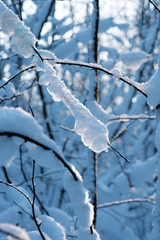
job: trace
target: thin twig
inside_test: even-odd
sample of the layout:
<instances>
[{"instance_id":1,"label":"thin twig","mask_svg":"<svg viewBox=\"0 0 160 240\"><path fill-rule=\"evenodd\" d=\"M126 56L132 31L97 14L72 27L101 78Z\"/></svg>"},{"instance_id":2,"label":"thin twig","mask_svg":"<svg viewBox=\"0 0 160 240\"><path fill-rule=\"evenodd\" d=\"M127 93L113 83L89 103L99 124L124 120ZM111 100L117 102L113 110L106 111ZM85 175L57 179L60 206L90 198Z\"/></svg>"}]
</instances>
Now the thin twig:
<instances>
[{"instance_id":1,"label":"thin twig","mask_svg":"<svg viewBox=\"0 0 160 240\"><path fill-rule=\"evenodd\" d=\"M3 171L6 179L8 183L10 183L11 185L12 182L9 177L6 169L3 165L2 167Z\"/></svg>"},{"instance_id":2,"label":"thin twig","mask_svg":"<svg viewBox=\"0 0 160 240\"><path fill-rule=\"evenodd\" d=\"M29 108L33 117L35 117L32 107L29 105Z\"/></svg>"},{"instance_id":3,"label":"thin twig","mask_svg":"<svg viewBox=\"0 0 160 240\"><path fill-rule=\"evenodd\" d=\"M20 2L22 3L26 0L24 0L16 2L6 6L9 7L10 9L10 7L15 5L19 5ZM17 15L18 15L18 14L17 13Z\"/></svg>"},{"instance_id":4,"label":"thin twig","mask_svg":"<svg viewBox=\"0 0 160 240\"><path fill-rule=\"evenodd\" d=\"M26 71L34 68L36 66L31 66L29 67L28 67L24 69L17 74L12 77L3 84L0 86L0 89L4 87L6 85L12 80L21 74Z\"/></svg>"},{"instance_id":5,"label":"thin twig","mask_svg":"<svg viewBox=\"0 0 160 240\"><path fill-rule=\"evenodd\" d=\"M28 182L29 180L29 178L28 180L24 171L22 157L22 144L21 144L19 149L20 157L20 161L21 171L23 176L25 180L25 182ZM49 217L49 213L48 212L43 205L40 200L37 194L35 192L35 194L37 201L39 204L41 208L41 210L43 210ZM33 190L30 184L28 184L28 186L31 191L32 193L33 191ZM31 179L32 181L32 178Z\"/></svg>"},{"instance_id":6,"label":"thin twig","mask_svg":"<svg viewBox=\"0 0 160 240\"><path fill-rule=\"evenodd\" d=\"M32 46L32 47L37 54L43 63L43 59L44 60L42 57L39 53L37 49L36 48Z\"/></svg>"},{"instance_id":7,"label":"thin twig","mask_svg":"<svg viewBox=\"0 0 160 240\"><path fill-rule=\"evenodd\" d=\"M32 179L33 193L32 208L33 220L34 220L38 230L43 240L46 240L41 230L40 225L37 220L36 218L35 211L35 196L36 198L35 191L35 184L34 180L35 170L35 160L33 160L33 164Z\"/></svg>"},{"instance_id":8,"label":"thin twig","mask_svg":"<svg viewBox=\"0 0 160 240\"><path fill-rule=\"evenodd\" d=\"M21 190L12 184L5 182L0 180L0 183L8 186L13 188L17 191L21 193L28 201L32 206L32 202L28 196Z\"/></svg>"},{"instance_id":9,"label":"thin twig","mask_svg":"<svg viewBox=\"0 0 160 240\"><path fill-rule=\"evenodd\" d=\"M158 6L151 0L148 1L154 6L157 11L158 9L159 14L160 12L160 10Z\"/></svg>"},{"instance_id":10,"label":"thin twig","mask_svg":"<svg viewBox=\"0 0 160 240\"><path fill-rule=\"evenodd\" d=\"M16 55L13 55L9 57L0 59L0 62L5 61L7 61L17 56L18 56L18 54L14 54Z\"/></svg>"},{"instance_id":11,"label":"thin twig","mask_svg":"<svg viewBox=\"0 0 160 240\"><path fill-rule=\"evenodd\" d=\"M129 203L137 203L135 202L140 203L144 203L142 202L149 203L155 205L156 203L155 201L148 199L126 199L128 200L116 201L108 203L101 204L97 206L98 209L103 208L115 206Z\"/></svg>"},{"instance_id":12,"label":"thin twig","mask_svg":"<svg viewBox=\"0 0 160 240\"><path fill-rule=\"evenodd\" d=\"M135 121L136 120L132 120L132 121L128 123L115 135L110 141L111 143L124 134L128 127L132 125Z\"/></svg>"},{"instance_id":13,"label":"thin twig","mask_svg":"<svg viewBox=\"0 0 160 240\"><path fill-rule=\"evenodd\" d=\"M72 132L76 132L74 131L76 130L68 128L61 125L59 125L60 128L66 131Z\"/></svg>"},{"instance_id":14,"label":"thin twig","mask_svg":"<svg viewBox=\"0 0 160 240\"><path fill-rule=\"evenodd\" d=\"M128 163L129 163L131 162L127 159L117 150L109 143L108 142L108 146L112 149L121 157Z\"/></svg>"},{"instance_id":15,"label":"thin twig","mask_svg":"<svg viewBox=\"0 0 160 240\"><path fill-rule=\"evenodd\" d=\"M143 117L139 116L129 116L129 115L125 117L121 116L123 117L119 116L108 119L108 122L117 121L121 121L136 120L154 120L157 118L154 116L147 116L147 115Z\"/></svg>"},{"instance_id":16,"label":"thin twig","mask_svg":"<svg viewBox=\"0 0 160 240\"><path fill-rule=\"evenodd\" d=\"M75 181L78 181L78 179L75 172L73 171L71 167L59 154L55 152L56 151L47 146L42 143L41 143L36 140L32 139L32 138L19 133L11 132L7 132L7 131L5 132L0 132L0 136L6 136L10 137L15 136L22 138L26 141L28 141L37 145L42 148L46 150L51 150L53 153L63 164L69 171L72 175Z\"/></svg>"},{"instance_id":17,"label":"thin twig","mask_svg":"<svg viewBox=\"0 0 160 240\"><path fill-rule=\"evenodd\" d=\"M31 214L28 212L21 206L16 202L15 201L11 201L17 206L19 207L17 208L19 208L29 216L31 217L32 220L33 218L32 214Z\"/></svg>"}]
</instances>

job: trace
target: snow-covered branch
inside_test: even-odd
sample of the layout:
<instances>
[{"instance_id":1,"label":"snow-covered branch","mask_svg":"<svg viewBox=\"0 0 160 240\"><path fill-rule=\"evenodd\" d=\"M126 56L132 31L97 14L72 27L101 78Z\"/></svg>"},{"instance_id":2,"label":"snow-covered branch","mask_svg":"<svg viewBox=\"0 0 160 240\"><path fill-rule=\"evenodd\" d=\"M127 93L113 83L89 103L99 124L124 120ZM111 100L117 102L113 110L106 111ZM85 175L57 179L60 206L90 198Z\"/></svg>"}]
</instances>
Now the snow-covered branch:
<instances>
[{"instance_id":1,"label":"snow-covered branch","mask_svg":"<svg viewBox=\"0 0 160 240\"><path fill-rule=\"evenodd\" d=\"M46 58L45 60L55 61L53 62L57 64L66 65L77 66L90 68L92 69L101 71L113 77L114 77L114 73L108 70L100 65L92 63L87 63L79 61L73 61L65 59L65 60L58 59L56 58L57 59ZM122 78L124 77L119 77L119 81L120 80L135 88L135 89L146 97L147 97L147 94L141 89L140 85L133 81L128 79Z\"/></svg>"},{"instance_id":2,"label":"snow-covered branch","mask_svg":"<svg viewBox=\"0 0 160 240\"><path fill-rule=\"evenodd\" d=\"M0 223L0 232L11 237L11 239L26 240L30 240L29 236L28 235L25 230L19 227L20 226L15 226L12 224L4 223Z\"/></svg>"},{"instance_id":3,"label":"snow-covered branch","mask_svg":"<svg viewBox=\"0 0 160 240\"><path fill-rule=\"evenodd\" d=\"M101 204L97 206L98 209L103 208L105 208L119 205L131 203L147 203L155 205L156 203L156 202L150 199L126 199L128 200L116 201L107 203Z\"/></svg>"}]
</instances>

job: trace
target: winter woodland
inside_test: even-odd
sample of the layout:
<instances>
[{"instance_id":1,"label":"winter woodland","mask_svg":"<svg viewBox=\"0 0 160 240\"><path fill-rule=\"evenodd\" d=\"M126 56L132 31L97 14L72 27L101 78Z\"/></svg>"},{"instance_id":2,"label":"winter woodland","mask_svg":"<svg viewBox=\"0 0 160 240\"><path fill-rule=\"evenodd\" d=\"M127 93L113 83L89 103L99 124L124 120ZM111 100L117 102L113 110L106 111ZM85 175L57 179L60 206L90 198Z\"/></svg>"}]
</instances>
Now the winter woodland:
<instances>
[{"instance_id":1,"label":"winter woodland","mask_svg":"<svg viewBox=\"0 0 160 240\"><path fill-rule=\"evenodd\" d=\"M94 0L43 0L0 0L0 240L21 240L117 240L160 240L160 79L160 58L159 54L160 32L160 2L156 0L124 0L120 1Z\"/></svg>"}]
</instances>

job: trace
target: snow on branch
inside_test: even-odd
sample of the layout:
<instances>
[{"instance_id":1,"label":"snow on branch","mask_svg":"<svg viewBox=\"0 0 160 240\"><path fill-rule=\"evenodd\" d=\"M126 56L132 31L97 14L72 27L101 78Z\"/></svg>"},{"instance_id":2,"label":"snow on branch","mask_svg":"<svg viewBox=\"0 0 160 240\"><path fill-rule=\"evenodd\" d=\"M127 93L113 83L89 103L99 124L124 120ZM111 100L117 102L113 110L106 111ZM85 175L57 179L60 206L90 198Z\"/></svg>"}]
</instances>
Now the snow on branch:
<instances>
[{"instance_id":1,"label":"snow on branch","mask_svg":"<svg viewBox=\"0 0 160 240\"><path fill-rule=\"evenodd\" d=\"M78 181L74 181L72 177L69 172L66 172L63 179L64 183L64 186L70 198L70 199L74 206L79 220L82 226L86 227L86 228L91 226L92 224L94 212L93 211L93 205L88 201L90 201L89 197L88 192L84 187L82 178L80 174L74 169L74 171L76 171L76 175L78 179Z\"/></svg>"},{"instance_id":2,"label":"snow on branch","mask_svg":"<svg viewBox=\"0 0 160 240\"><path fill-rule=\"evenodd\" d=\"M120 205L130 203L147 203L155 205L156 203L156 202L150 199L126 199L128 200L116 201L107 203L101 204L97 206L98 209L103 208L104 208Z\"/></svg>"},{"instance_id":3,"label":"snow on branch","mask_svg":"<svg viewBox=\"0 0 160 240\"><path fill-rule=\"evenodd\" d=\"M0 2L0 28L1 28L3 33L7 34L8 36L12 36L11 41L17 53L18 53L27 58L33 55L34 52L33 47L37 41L34 35L31 33L29 28L25 26L23 22L19 20L18 16L15 15L12 11L7 8L5 4L1 1Z\"/></svg>"},{"instance_id":4,"label":"snow on branch","mask_svg":"<svg viewBox=\"0 0 160 240\"><path fill-rule=\"evenodd\" d=\"M70 65L84 67L90 68L92 69L101 71L113 77L117 78L118 77L114 75L114 72L110 71L105 68L104 68L100 65L92 63L87 63L79 61L73 61L65 59L61 60L63 59L56 59L46 58L45 60L55 61L54 62L54 63L64 65ZM127 79L124 78L120 76L119 79L120 80L135 88L138 91L146 97L147 97L147 94L140 88L140 84L137 83L131 80Z\"/></svg>"},{"instance_id":5,"label":"snow on branch","mask_svg":"<svg viewBox=\"0 0 160 240\"><path fill-rule=\"evenodd\" d=\"M61 151L56 143L45 135L42 128L32 116L28 113L19 108L10 108L4 107L0 109L0 135L3 140L0 140L1 146L1 153L3 156L3 162L0 163L5 166L10 160L11 156L7 154L7 146L3 147L4 144L7 144L8 140L4 137L19 137L17 138L10 139L9 144L10 154L15 153L16 149L22 143L22 139L31 143L27 145L29 152L33 157L39 165L46 167L52 167L62 169L60 162L68 169L71 173L75 180L77 180L76 174L74 172L71 168L69 164L65 159ZM46 155L47 157L47 161L44 161ZM55 155L56 159L53 158ZM56 161L58 160L61 162Z\"/></svg>"},{"instance_id":6,"label":"snow on branch","mask_svg":"<svg viewBox=\"0 0 160 240\"><path fill-rule=\"evenodd\" d=\"M40 78L39 83L47 86L48 91L54 100L58 102L62 101L70 111L73 116L74 116L75 120L75 130L81 137L83 143L95 152L99 153L100 152L107 150L109 141L108 136L108 131L104 124L99 120L95 117L92 114L86 107L75 98L67 88L63 81L57 76L55 71L48 61L44 57L51 53L47 51L42 50L38 51L41 56L39 59L36 55L33 59L33 63L38 71L40 70L44 72L43 73ZM43 61L40 59L43 58Z\"/></svg>"},{"instance_id":7,"label":"snow on branch","mask_svg":"<svg viewBox=\"0 0 160 240\"><path fill-rule=\"evenodd\" d=\"M14 239L25 240L30 240L29 236L28 235L25 230L21 228L18 226L16 226L12 224L4 223L0 223L0 232L5 234L6 235L13 237Z\"/></svg>"}]
</instances>

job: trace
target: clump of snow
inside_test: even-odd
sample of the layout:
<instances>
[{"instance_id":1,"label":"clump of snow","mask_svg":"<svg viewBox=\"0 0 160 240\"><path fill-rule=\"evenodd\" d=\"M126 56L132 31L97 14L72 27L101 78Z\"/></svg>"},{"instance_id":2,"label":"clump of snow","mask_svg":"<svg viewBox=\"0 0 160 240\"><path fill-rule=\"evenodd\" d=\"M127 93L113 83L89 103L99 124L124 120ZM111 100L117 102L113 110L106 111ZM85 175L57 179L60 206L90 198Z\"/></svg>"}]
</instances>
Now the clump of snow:
<instances>
[{"instance_id":1,"label":"clump of snow","mask_svg":"<svg viewBox=\"0 0 160 240\"><path fill-rule=\"evenodd\" d=\"M120 55L120 59L127 68L135 70L139 68L140 67L142 63L146 62L148 59L148 54L146 52L142 51L138 51L136 52L130 52L123 54Z\"/></svg>"},{"instance_id":2,"label":"clump of snow","mask_svg":"<svg viewBox=\"0 0 160 240\"><path fill-rule=\"evenodd\" d=\"M154 74L148 82L141 85L144 89L147 95L147 100L149 105L155 108L156 106L160 104L160 90L159 92L160 88L160 64L159 62L159 67L155 74Z\"/></svg>"},{"instance_id":3,"label":"clump of snow","mask_svg":"<svg viewBox=\"0 0 160 240\"><path fill-rule=\"evenodd\" d=\"M0 14L1 12L0 17L0 28L2 28L2 19L4 15L8 12L11 12L12 13L1 0L0 3Z\"/></svg>"},{"instance_id":4,"label":"clump of snow","mask_svg":"<svg viewBox=\"0 0 160 240\"><path fill-rule=\"evenodd\" d=\"M113 77L116 79L120 79L122 76L120 72L117 68L115 68L110 71L113 73Z\"/></svg>"},{"instance_id":5,"label":"clump of snow","mask_svg":"<svg viewBox=\"0 0 160 240\"><path fill-rule=\"evenodd\" d=\"M66 172L63 179L64 185L65 188L69 196L71 201L73 204L77 215L80 222L82 226L86 227L86 228L92 225L93 217L94 213L92 204L88 201L90 200L89 198L88 191L84 188L83 183L83 181L81 176L74 168L74 172L76 172L76 175L78 179L78 181L76 181L74 180L72 175L68 172Z\"/></svg>"},{"instance_id":6,"label":"clump of snow","mask_svg":"<svg viewBox=\"0 0 160 240\"><path fill-rule=\"evenodd\" d=\"M18 226L16 226L12 224L4 223L0 223L0 231L5 233L13 237L12 239L17 239L30 240L29 236L28 235L24 229L23 229Z\"/></svg>"},{"instance_id":7,"label":"clump of snow","mask_svg":"<svg viewBox=\"0 0 160 240\"><path fill-rule=\"evenodd\" d=\"M49 65L46 66L44 65L43 71L47 71L41 75L40 80L40 84L48 85L47 89L50 94L54 100L54 101L61 102L64 97L67 91L67 89L63 81L55 74L55 70L50 67Z\"/></svg>"},{"instance_id":8,"label":"clump of snow","mask_svg":"<svg viewBox=\"0 0 160 240\"><path fill-rule=\"evenodd\" d=\"M107 150L109 141L108 136L108 131L104 124L99 120L95 117L92 114L87 108L76 99L74 97L67 89L67 91L63 100L64 104L69 108L72 114L75 118L75 131L80 135L83 142L83 143L95 152L99 152Z\"/></svg>"},{"instance_id":9,"label":"clump of snow","mask_svg":"<svg viewBox=\"0 0 160 240\"><path fill-rule=\"evenodd\" d=\"M95 101L89 101L87 105L87 106L93 115L102 122L102 123L107 124L110 116L103 108L101 105L100 105Z\"/></svg>"},{"instance_id":10,"label":"clump of snow","mask_svg":"<svg viewBox=\"0 0 160 240\"><path fill-rule=\"evenodd\" d=\"M48 207L46 208L49 213L50 216L55 219L55 221L61 224L66 230L70 231L70 229L73 224L72 218L64 211L61 209L50 207Z\"/></svg>"},{"instance_id":11,"label":"clump of snow","mask_svg":"<svg viewBox=\"0 0 160 240\"><path fill-rule=\"evenodd\" d=\"M65 230L64 229L61 225L62 224L57 223L52 217L44 215L39 216L38 218L41 222L41 230L46 233L47 233L48 236L52 239L62 240L66 240Z\"/></svg>"},{"instance_id":12,"label":"clump of snow","mask_svg":"<svg viewBox=\"0 0 160 240\"><path fill-rule=\"evenodd\" d=\"M40 84L43 84L48 85L47 89L50 94L55 101L63 101L63 102L68 108L71 112L75 119L75 131L80 135L82 140L84 144L94 151L99 152L107 150L109 141L108 136L108 131L104 124L99 120L95 117L92 114L87 108L76 99L74 97L71 93L67 88L63 81L57 76L55 75L55 71L49 65L45 65L43 69L44 72L40 78Z\"/></svg>"},{"instance_id":13,"label":"clump of snow","mask_svg":"<svg viewBox=\"0 0 160 240\"><path fill-rule=\"evenodd\" d=\"M48 92L52 95L53 100L58 102L62 101L63 97L64 98L66 91L66 87L64 83L62 82L58 76L52 75L54 76L50 76L50 81L52 81L47 88Z\"/></svg>"},{"instance_id":14,"label":"clump of snow","mask_svg":"<svg viewBox=\"0 0 160 240\"><path fill-rule=\"evenodd\" d=\"M14 49L15 47L16 52L22 55L26 58L31 57L34 52L33 46L34 48L36 41L36 40L35 36L30 32L29 28L28 28L24 26L18 26L20 27L16 28L11 40L11 44L12 42Z\"/></svg>"},{"instance_id":15,"label":"clump of snow","mask_svg":"<svg viewBox=\"0 0 160 240\"><path fill-rule=\"evenodd\" d=\"M86 228L80 228L78 231L78 235L77 240L100 240L100 236L99 235L95 229L93 229L93 233L91 235L90 229Z\"/></svg>"},{"instance_id":16,"label":"clump of snow","mask_svg":"<svg viewBox=\"0 0 160 240\"><path fill-rule=\"evenodd\" d=\"M1 14L0 21L0 26L3 32L9 36L12 36L11 43L12 41L13 46L17 52L18 53L22 55L26 58L30 57L33 53L34 52L33 47L35 46L35 42L37 41L35 37L30 31L30 29L25 26L24 26L23 22L19 20L19 18L0 1L0 10Z\"/></svg>"},{"instance_id":17,"label":"clump of snow","mask_svg":"<svg viewBox=\"0 0 160 240\"><path fill-rule=\"evenodd\" d=\"M6 11L2 12L2 32L7 35L10 36L14 33L15 29L18 27L19 23L19 18L9 10L10 11Z\"/></svg>"},{"instance_id":18,"label":"clump of snow","mask_svg":"<svg viewBox=\"0 0 160 240\"><path fill-rule=\"evenodd\" d=\"M153 76L152 76L148 82L142 83L138 83L131 81L130 81L132 85L134 85L136 86L144 92L146 93L147 97L147 101L150 106L154 108L156 108L160 103L160 91L159 93L160 85L160 61L159 59L159 64L158 69Z\"/></svg>"},{"instance_id":19,"label":"clump of snow","mask_svg":"<svg viewBox=\"0 0 160 240\"><path fill-rule=\"evenodd\" d=\"M51 66L54 66L55 64L54 59L56 59L57 59L54 53L51 52L46 50L37 50L40 55L44 61L42 62L41 58L37 55L34 56L32 62L34 66L36 66L37 71L46 71L47 65L48 62ZM47 60L47 61L44 59L52 59L54 60Z\"/></svg>"},{"instance_id":20,"label":"clump of snow","mask_svg":"<svg viewBox=\"0 0 160 240\"><path fill-rule=\"evenodd\" d=\"M40 85L44 85L48 86L50 82L50 77L52 74L52 80L54 80L53 76L57 75L56 74L55 70L53 68L50 72L50 68L49 70L47 65L47 70L44 66L44 65L41 60L39 61L41 61L40 64L38 62L38 68L40 67L41 70L46 72L41 74L43 75L40 76L39 83ZM37 69L37 66L36 67Z\"/></svg>"}]
</instances>

